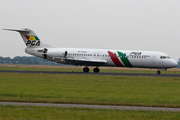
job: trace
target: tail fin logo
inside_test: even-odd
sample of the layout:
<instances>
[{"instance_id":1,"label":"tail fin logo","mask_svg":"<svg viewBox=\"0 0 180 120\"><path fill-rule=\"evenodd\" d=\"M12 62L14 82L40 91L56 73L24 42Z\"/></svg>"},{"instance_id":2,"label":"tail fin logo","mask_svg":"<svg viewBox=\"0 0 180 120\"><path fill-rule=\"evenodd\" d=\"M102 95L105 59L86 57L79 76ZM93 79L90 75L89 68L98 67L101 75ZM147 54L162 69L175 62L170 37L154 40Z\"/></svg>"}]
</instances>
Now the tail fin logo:
<instances>
[{"instance_id":1,"label":"tail fin logo","mask_svg":"<svg viewBox=\"0 0 180 120\"><path fill-rule=\"evenodd\" d=\"M34 35L29 36L25 35L25 37L26 37L28 41L27 40L26 47L27 45L36 46L40 46L40 41L38 37L36 36L32 36Z\"/></svg>"}]
</instances>

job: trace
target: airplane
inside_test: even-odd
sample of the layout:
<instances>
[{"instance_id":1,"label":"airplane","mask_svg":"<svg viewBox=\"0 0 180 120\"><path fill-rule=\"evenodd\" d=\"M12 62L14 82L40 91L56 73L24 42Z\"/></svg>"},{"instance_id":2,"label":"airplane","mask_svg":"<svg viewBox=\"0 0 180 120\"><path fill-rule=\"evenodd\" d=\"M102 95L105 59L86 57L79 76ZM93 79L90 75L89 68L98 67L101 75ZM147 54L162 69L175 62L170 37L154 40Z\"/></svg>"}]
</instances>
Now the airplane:
<instances>
[{"instance_id":1,"label":"airplane","mask_svg":"<svg viewBox=\"0 0 180 120\"><path fill-rule=\"evenodd\" d=\"M168 68L172 68L177 66L178 65L176 61L172 59L166 54L162 52L150 51L128 50L119 50L101 49L97 49L75 48L59 48L53 47L49 45L43 44L42 42L35 33L34 31L28 28L25 28L21 29L2 29L5 30L14 31L19 32L26 46L25 51L28 54L35 56L52 61L63 64L77 65L82 66L86 66L83 68L83 72L88 73L89 71L89 66L94 66L95 68L93 69L94 73L99 73L100 69L98 67L102 66L115 67L120 67L139 68L145 68L158 69L157 74L161 74L161 70L167 70Z\"/></svg>"}]
</instances>

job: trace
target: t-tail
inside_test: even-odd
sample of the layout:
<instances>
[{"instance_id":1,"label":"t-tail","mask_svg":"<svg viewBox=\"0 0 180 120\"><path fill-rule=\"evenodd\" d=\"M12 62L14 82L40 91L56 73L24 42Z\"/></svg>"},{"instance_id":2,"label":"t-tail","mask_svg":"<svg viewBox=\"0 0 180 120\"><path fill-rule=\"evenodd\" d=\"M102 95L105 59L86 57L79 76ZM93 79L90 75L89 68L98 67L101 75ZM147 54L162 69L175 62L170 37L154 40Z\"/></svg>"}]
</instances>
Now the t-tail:
<instances>
[{"instance_id":1,"label":"t-tail","mask_svg":"<svg viewBox=\"0 0 180 120\"><path fill-rule=\"evenodd\" d=\"M5 30L14 31L19 32L27 48L44 48L44 45L43 44L33 30L26 28L22 28L24 29L2 29Z\"/></svg>"}]
</instances>

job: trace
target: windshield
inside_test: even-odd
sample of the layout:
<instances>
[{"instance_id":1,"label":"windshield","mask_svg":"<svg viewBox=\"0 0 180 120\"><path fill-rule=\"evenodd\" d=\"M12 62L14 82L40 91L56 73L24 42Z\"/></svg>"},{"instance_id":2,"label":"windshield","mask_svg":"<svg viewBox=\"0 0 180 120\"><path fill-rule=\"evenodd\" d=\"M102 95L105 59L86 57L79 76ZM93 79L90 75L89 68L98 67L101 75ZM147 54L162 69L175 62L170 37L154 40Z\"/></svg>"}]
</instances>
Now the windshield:
<instances>
[{"instance_id":1,"label":"windshield","mask_svg":"<svg viewBox=\"0 0 180 120\"><path fill-rule=\"evenodd\" d=\"M170 59L170 57L168 56L161 56L160 59Z\"/></svg>"}]
</instances>

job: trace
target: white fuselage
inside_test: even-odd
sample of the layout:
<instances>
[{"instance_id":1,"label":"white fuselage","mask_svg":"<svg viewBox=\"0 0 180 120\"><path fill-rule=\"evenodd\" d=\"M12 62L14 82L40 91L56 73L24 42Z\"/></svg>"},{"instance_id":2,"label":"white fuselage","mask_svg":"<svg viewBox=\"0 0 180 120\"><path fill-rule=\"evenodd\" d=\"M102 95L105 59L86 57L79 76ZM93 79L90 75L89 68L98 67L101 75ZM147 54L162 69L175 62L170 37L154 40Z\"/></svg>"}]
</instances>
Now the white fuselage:
<instances>
[{"instance_id":1,"label":"white fuselage","mask_svg":"<svg viewBox=\"0 0 180 120\"><path fill-rule=\"evenodd\" d=\"M98 66L96 67L103 66L122 67L131 67L146 68L150 68L165 69L175 67L177 66L177 62L172 59L166 54L161 52L149 51L126 50L115 50L95 49L91 49L73 48L47 48L48 50L46 54L47 55L47 59L56 62L60 63L76 65L93 66ZM34 48L32 49L26 48L26 53L39 57L43 58L42 48Z\"/></svg>"}]
</instances>

